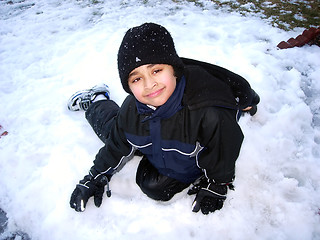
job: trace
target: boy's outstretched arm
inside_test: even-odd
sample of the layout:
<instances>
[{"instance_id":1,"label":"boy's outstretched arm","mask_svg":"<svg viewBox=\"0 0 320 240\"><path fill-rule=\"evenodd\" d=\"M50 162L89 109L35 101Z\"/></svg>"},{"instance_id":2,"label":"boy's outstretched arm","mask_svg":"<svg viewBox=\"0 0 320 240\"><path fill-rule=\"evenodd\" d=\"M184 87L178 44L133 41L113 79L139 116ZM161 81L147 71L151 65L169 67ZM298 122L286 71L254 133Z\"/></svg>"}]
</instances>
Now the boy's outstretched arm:
<instances>
[{"instance_id":1,"label":"boy's outstretched arm","mask_svg":"<svg viewBox=\"0 0 320 240\"><path fill-rule=\"evenodd\" d=\"M237 111L214 107L209 107L203 115L201 130L199 134L200 138L200 143L204 150L199 154L197 162L198 166L203 170L204 174L203 178L187 193L196 195L192 208L192 211L196 212L200 211L205 214L221 209L227 196L228 189L234 189L232 184L235 174L235 162L238 157L243 139L243 134L235 119L236 112Z\"/></svg>"}]
</instances>

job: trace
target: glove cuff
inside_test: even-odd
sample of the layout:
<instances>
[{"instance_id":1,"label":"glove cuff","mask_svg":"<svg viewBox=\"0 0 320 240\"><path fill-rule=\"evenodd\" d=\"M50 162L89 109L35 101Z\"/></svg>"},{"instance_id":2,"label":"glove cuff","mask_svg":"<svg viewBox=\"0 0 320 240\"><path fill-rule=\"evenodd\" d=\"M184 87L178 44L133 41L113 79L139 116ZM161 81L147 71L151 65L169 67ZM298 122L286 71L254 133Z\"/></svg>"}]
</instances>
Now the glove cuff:
<instances>
[{"instance_id":1,"label":"glove cuff","mask_svg":"<svg viewBox=\"0 0 320 240\"><path fill-rule=\"evenodd\" d=\"M96 185L105 186L105 185L107 186L106 193L108 197L111 197L111 191L109 185L109 183L111 179L112 175L104 174L101 173L96 170L94 166L92 166L89 172L89 174L92 178L92 181L94 181Z\"/></svg>"},{"instance_id":2,"label":"glove cuff","mask_svg":"<svg viewBox=\"0 0 320 240\"><path fill-rule=\"evenodd\" d=\"M89 177L90 175L92 179L90 180L96 182L97 184L101 183L101 184L105 185L108 184L104 181L107 180L109 182L111 179L111 175L105 174L103 174L97 171L94 166L92 166L89 171Z\"/></svg>"},{"instance_id":3,"label":"glove cuff","mask_svg":"<svg viewBox=\"0 0 320 240\"><path fill-rule=\"evenodd\" d=\"M207 179L208 178L204 177L204 176L194 182L188 192L188 195L192 195L198 193L200 189L210 190L214 190L213 191L220 188L223 189L227 189L234 190L234 186L232 182L222 183L218 183L211 179ZM224 195L224 191L221 191L217 193Z\"/></svg>"},{"instance_id":4,"label":"glove cuff","mask_svg":"<svg viewBox=\"0 0 320 240\"><path fill-rule=\"evenodd\" d=\"M99 173L94 167L91 167L91 168L88 175L87 175L81 180L80 180L78 185L88 189L93 186L100 187L102 187L107 186L107 188L106 193L109 198L111 195L111 191L109 186L109 182L111 178L111 176Z\"/></svg>"}]
</instances>

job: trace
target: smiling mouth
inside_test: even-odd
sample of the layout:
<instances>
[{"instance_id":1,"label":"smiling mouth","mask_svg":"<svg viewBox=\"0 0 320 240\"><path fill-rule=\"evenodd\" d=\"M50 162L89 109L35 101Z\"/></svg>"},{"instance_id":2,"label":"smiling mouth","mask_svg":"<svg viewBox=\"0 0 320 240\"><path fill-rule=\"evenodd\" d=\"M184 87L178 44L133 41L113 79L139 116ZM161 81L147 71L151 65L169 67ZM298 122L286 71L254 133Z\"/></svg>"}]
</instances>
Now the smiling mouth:
<instances>
[{"instance_id":1,"label":"smiling mouth","mask_svg":"<svg viewBox=\"0 0 320 240\"><path fill-rule=\"evenodd\" d=\"M147 94L147 97L152 98L159 96L162 92L163 92L164 88L162 88L158 90L149 94Z\"/></svg>"}]
</instances>

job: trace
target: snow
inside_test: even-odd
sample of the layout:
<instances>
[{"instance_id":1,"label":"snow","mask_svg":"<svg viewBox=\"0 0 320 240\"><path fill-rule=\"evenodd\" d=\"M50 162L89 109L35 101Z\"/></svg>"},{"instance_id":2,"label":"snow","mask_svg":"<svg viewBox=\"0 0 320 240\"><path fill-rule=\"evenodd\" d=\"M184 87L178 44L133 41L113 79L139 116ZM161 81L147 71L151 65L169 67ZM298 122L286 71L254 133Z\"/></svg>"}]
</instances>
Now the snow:
<instances>
[{"instance_id":1,"label":"snow","mask_svg":"<svg viewBox=\"0 0 320 240\"><path fill-rule=\"evenodd\" d=\"M8 225L2 238L20 230L27 233L32 240L83 239L288 239L320 239L320 170L320 118L319 114L320 72L320 48L316 46L307 46L282 50L275 48L279 42L297 36L303 29L286 32L273 27L263 20L254 16L246 17L220 9L210 1L147 1L119 0L97 1L15 0L0 2L0 124L10 133L0 138L0 208L7 213ZM126 95L120 84L117 69L117 51L126 30L146 22L155 22L163 25L171 32L179 55L209 62L225 67L245 77L261 97L258 113L254 117L246 116L240 119L245 138L237 164L235 185L236 190L229 193L223 209L207 216L190 211L194 197L182 192L167 203L156 202L146 197L135 183L135 174L139 158L135 157L111 181L112 198L105 197L101 208L96 208L91 199L85 212L79 214L69 207L69 198L76 184L89 170L95 155L102 145L86 121L82 112L69 112L66 107L68 98L76 91L102 83L109 84L112 99L121 104Z\"/></svg>"}]
</instances>

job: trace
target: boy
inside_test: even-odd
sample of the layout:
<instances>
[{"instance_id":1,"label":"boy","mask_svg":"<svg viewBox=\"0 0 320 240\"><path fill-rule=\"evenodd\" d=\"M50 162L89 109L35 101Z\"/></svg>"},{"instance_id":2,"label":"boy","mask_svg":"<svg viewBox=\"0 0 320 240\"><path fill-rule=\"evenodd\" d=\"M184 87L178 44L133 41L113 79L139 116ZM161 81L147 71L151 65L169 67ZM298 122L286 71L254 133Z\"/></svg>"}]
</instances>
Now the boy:
<instances>
[{"instance_id":1,"label":"boy","mask_svg":"<svg viewBox=\"0 0 320 240\"><path fill-rule=\"evenodd\" d=\"M153 23L146 23L140 26L129 29L123 39L118 52L118 67L120 79L124 90L130 94L120 108L110 99L107 86L99 86L74 94L71 98L68 106L70 110L85 110L87 119L96 133L105 144L99 151L89 172L77 185L71 196L70 206L77 211L84 211L88 200L93 195L96 207L100 207L105 186L107 186L107 195L110 197L109 182L112 177L136 152L143 156L136 173L136 183L147 196L155 200L168 201L177 193L192 185L187 194L196 194L192 210L197 213L200 209L205 214L222 208L228 189L232 187L235 171L235 162L238 156L243 139L243 134L237 122L237 118L241 109L255 113L259 98L245 79L227 70L214 65L189 59L181 58L177 55L171 35L164 27Z\"/></svg>"}]
</instances>

